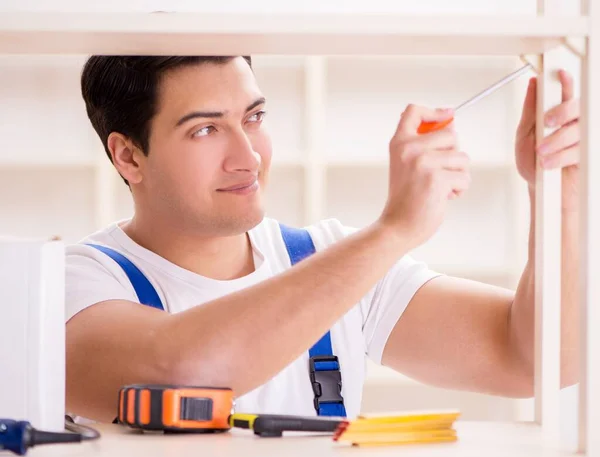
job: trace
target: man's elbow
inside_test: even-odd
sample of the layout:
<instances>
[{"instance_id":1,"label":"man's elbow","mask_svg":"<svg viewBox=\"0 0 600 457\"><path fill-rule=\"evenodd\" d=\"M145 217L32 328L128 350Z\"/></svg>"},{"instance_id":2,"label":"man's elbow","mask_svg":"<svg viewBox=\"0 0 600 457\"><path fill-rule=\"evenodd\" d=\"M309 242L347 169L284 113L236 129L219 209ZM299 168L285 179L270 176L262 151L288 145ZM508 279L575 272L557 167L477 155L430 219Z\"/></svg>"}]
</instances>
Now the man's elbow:
<instances>
[{"instance_id":1,"label":"man's elbow","mask_svg":"<svg viewBox=\"0 0 600 457\"><path fill-rule=\"evenodd\" d=\"M535 397L535 375L533 372L529 372L524 375L519 376L509 396L518 399L530 399ZM579 371L574 366L567 367L563 366L560 375L560 384L559 389L562 389L570 387L579 383Z\"/></svg>"},{"instance_id":2,"label":"man's elbow","mask_svg":"<svg viewBox=\"0 0 600 457\"><path fill-rule=\"evenodd\" d=\"M190 386L221 387L227 387L235 389L238 394L238 387L243 387L243 376L236 367L235 361L238 358L233 355L220 354L216 351L207 350L192 352L187 350L171 351L158 351L156 367L157 375L167 384Z\"/></svg>"},{"instance_id":3,"label":"man's elbow","mask_svg":"<svg viewBox=\"0 0 600 457\"><path fill-rule=\"evenodd\" d=\"M253 350L241 339L224 338L219 332L212 332L208 329L203 329L191 345L186 339L174 336L178 335L176 327L171 326L171 321L165 321L164 325L156 330L156 338L152 338L153 344L152 351L156 373L165 383L179 385L232 388L237 395L242 395L267 382L274 373L272 367L266 366L256 361Z\"/></svg>"},{"instance_id":4,"label":"man's elbow","mask_svg":"<svg viewBox=\"0 0 600 457\"><path fill-rule=\"evenodd\" d=\"M535 396L535 380L533 374L526 374L528 375L521 376L516 383L511 393L510 397L517 399L529 399Z\"/></svg>"}]
</instances>

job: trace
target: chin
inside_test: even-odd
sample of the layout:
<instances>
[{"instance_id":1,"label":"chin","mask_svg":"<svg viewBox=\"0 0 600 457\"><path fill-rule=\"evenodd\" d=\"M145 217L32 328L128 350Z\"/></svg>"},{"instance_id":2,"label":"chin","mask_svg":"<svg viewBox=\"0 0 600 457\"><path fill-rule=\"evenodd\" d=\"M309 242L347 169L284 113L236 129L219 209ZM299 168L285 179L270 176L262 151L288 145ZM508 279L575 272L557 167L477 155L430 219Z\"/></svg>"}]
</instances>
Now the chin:
<instances>
[{"instance_id":1,"label":"chin","mask_svg":"<svg viewBox=\"0 0 600 457\"><path fill-rule=\"evenodd\" d=\"M263 221L265 214L263 208L257 208L252 211L247 212L244 214L230 214L222 218L219 230L223 236L228 236L238 235L249 231L257 226Z\"/></svg>"},{"instance_id":2,"label":"chin","mask_svg":"<svg viewBox=\"0 0 600 457\"><path fill-rule=\"evenodd\" d=\"M258 225L262 222L265 216L265 211L261 208L251 214L250 213L246 219L245 217L244 224L246 227L243 231L248 231L252 229Z\"/></svg>"}]
</instances>

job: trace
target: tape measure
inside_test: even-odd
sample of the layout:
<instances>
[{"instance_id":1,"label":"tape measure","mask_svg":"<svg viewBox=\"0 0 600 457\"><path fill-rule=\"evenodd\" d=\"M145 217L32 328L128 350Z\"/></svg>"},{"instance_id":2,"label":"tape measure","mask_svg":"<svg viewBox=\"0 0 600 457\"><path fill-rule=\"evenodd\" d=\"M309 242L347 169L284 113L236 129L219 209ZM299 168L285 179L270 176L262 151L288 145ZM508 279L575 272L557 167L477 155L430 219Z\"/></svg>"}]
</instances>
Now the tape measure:
<instances>
[{"instance_id":1,"label":"tape measure","mask_svg":"<svg viewBox=\"0 0 600 457\"><path fill-rule=\"evenodd\" d=\"M185 387L162 385L129 385L120 389L119 393L118 416L118 422L134 428L145 430L166 431L222 432L230 429L229 418L233 411L233 391L228 388L194 387Z\"/></svg>"},{"instance_id":2,"label":"tape measure","mask_svg":"<svg viewBox=\"0 0 600 457\"><path fill-rule=\"evenodd\" d=\"M234 413L233 391L227 388L174 386L170 385L129 385L120 389L117 422L137 429L170 432L195 432L206 433L227 431L233 427L252 430L256 435L266 437L282 436L283 431L335 432L344 419L329 417L311 417L280 415Z\"/></svg>"}]
</instances>

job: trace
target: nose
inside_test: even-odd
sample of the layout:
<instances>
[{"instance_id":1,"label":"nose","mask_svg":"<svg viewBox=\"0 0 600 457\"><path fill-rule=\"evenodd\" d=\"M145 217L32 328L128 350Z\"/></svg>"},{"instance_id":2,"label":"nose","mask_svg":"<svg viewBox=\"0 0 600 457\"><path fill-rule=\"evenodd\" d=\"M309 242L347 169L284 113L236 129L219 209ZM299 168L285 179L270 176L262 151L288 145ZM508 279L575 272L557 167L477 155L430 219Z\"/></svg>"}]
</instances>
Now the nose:
<instances>
[{"instance_id":1,"label":"nose","mask_svg":"<svg viewBox=\"0 0 600 457\"><path fill-rule=\"evenodd\" d=\"M233 172L242 171L257 172L261 164L261 156L254 150L251 142L246 133L241 129L232 133L228 148L228 152L224 164L225 171Z\"/></svg>"}]
</instances>

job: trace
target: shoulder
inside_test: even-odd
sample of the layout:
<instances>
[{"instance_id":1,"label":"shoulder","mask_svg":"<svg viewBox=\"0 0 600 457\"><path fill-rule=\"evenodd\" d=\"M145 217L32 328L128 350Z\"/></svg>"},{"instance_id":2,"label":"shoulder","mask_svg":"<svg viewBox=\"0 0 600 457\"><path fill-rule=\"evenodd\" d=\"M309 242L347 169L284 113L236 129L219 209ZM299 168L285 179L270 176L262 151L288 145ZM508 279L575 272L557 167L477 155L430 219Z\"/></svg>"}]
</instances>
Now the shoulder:
<instances>
[{"instance_id":1,"label":"shoulder","mask_svg":"<svg viewBox=\"0 0 600 457\"><path fill-rule=\"evenodd\" d=\"M312 238L317 250L322 250L356 232L359 229L343 225L338 219L330 218L319 221L319 222L306 227Z\"/></svg>"},{"instance_id":2,"label":"shoulder","mask_svg":"<svg viewBox=\"0 0 600 457\"><path fill-rule=\"evenodd\" d=\"M303 227L292 227L295 228L301 228L307 230L310 235L317 250L320 250L342 239L358 230L352 227L344 226L339 220L331 218L322 220L316 223ZM281 227L282 223L274 219L268 218L264 218L262 222L251 231L251 235L255 240L260 241L261 248L263 244L282 244Z\"/></svg>"},{"instance_id":3,"label":"shoulder","mask_svg":"<svg viewBox=\"0 0 600 457\"><path fill-rule=\"evenodd\" d=\"M127 282L126 276L116 263L106 254L95 247L96 246L107 247L117 251L121 250L119 245L113 237L113 233L117 228L117 224L115 223L89 235L78 242L73 244L67 245L65 249L66 259L66 264L68 276L73 276L84 275L88 273L95 275L102 274L115 277L125 283Z\"/></svg>"},{"instance_id":4,"label":"shoulder","mask_svg":"<svg viewBox=\"0 0 600 457\"><path fill-rule=\"evenodd\" d=\"M251 230L249 233L252 243L265 258L269 260L274 272L282 271L290 267L290 262L287 248L282 236L281 227L282 223L272 218L264 218L261 223ZM355 230L344 226L335 219L327 219L305 227L291 227L294 228L301 228L307 230L317 251L324 250L328 246L344 238Z\"/></svg>"},{"instance_id":5,"label":"shoulder","mask_svg":"<svg viewBox=\"0 0 600 457\"><path fill-rule=\"evenodd\" d=\"M117 226L113 225L90 235L79 242L66 246L66 283L65 298L66 318L67 322L79 312L97 303L116 299L137 302L138 298L132 285L123 269L112 259L107 254L90 245L98 245L108 247L118 251L122 250L112 236L112 232Z\"/></svg>"}]
</instances>

